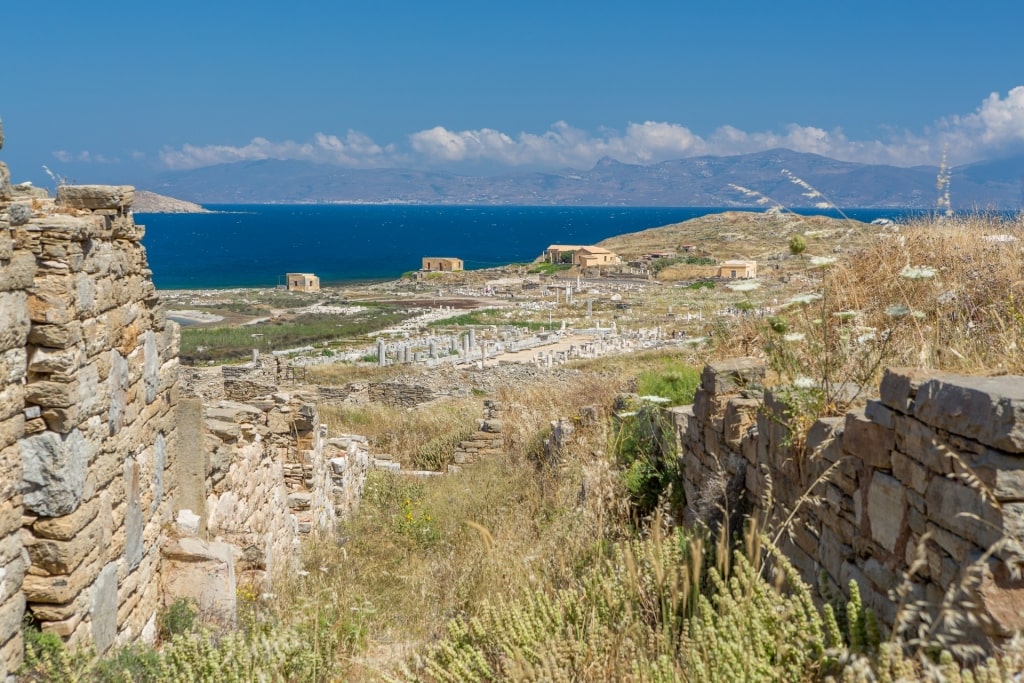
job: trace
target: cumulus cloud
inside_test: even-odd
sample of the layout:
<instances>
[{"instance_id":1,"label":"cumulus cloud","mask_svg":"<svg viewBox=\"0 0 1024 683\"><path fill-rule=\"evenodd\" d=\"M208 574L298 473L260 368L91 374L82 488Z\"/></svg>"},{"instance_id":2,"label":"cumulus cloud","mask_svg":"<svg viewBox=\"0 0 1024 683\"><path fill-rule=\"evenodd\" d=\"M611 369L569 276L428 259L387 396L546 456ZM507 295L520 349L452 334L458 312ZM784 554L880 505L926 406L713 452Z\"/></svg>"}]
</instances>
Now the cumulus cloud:
<instances>
[{"instance_id":1,"label":"cumulus cloud","mask_svg":"<svg viewBox=\"0 0 1024 683\"><path fill-rule=\"evenodd\" d=\"M525 169L570 167L589 168L603 156L626 163L645 164L699 155L734 155L782 147L850 161L907 166L938 163L947 148L951 164L960 164L1024 148L1024 85L1008 91L1005 97L992 92L973 113L945 118L922 131L895 130L880 139L851 140L841 129L826 130L812 125L793 124L776 131L746 131L726 124L702 136L682 124L665 121L631 122L622 130L587 131L558 120L547 131L510 133L490 128L452 130L440 125L410 134L402 145L381 145L362 133L351 130L343 137L319 132L308 142L272 141L259 136L243 146L186 144L180 148L165 148L159 155L163 164L170 169L187 169L216 164L261 159L300 159L364 168L396 166L449 167L474 163Z\"/></svg>"},{"instance_id":2,"label":"cumulus cloud","mask_svg":"<svg viewBox=\"0 0 1024 683\"><path fill-rule=\"evenodd\" d=\"M949 148L952 155L974 158L981 158L989 155L1021 150L1024 146L1024 86L1017 86L1009 91L1004 99L999 93L991 93L971 115L953 116L940 122L940 137Z\"/></svg>"}]
</instances>

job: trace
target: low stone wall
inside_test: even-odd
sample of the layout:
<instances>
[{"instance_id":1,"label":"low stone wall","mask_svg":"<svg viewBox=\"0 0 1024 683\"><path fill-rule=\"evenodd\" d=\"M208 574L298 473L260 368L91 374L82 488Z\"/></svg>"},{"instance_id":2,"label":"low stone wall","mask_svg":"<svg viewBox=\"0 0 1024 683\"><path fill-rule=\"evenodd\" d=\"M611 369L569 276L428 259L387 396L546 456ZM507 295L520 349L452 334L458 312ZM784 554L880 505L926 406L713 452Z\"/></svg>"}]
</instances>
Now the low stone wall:
<instances>
[{"instance_id":1,"label":"low stone wall","mask_svg":"<svg viewBox=\"0 0 1024 683\"><path fill-rule=\"evenodd\" d=\"M692 516L712 517L720 505L769 517L776 525L795 513L782 547L808 581L836 595L855 579L866 602L888 626L894 623L898 601L893 591L905 582L909 602L922 600L937 607L945 595L956 596L962 609L970 605L980 627L978 638L999 639L1024 626L1024 582L1012 578L1022 562L1021 542L1024 537L1024 377L973 377L899 369L886 370L878 398L839 417L824 418L813 425L804 446L788 432L784 403L773 392L760 393L765 368L754 359L737 359L707 366L693 405L672 409L685 470L686 490Z\"/></svg>"},{"instance_id":2,"label":"low stone wall","mask_svg":"<svg viewBox=\"0 0 1024 683\"><path fill-rule=\"evenodd\" d=\"M272 393L289 380L291 372L287 359L278 356L257 354L252 362L241 365L226 365L221 367L224 392L227 399L243 401Z\"/></svg>"}]
</instances>

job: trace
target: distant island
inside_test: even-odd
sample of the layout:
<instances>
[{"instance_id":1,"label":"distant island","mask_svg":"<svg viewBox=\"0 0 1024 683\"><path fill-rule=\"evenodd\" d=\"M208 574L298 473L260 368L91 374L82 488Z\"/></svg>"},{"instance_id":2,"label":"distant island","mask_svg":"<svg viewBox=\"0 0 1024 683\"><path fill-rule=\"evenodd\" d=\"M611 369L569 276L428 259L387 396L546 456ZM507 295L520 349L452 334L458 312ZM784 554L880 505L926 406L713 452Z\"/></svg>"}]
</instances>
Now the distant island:
<instances>
[{"instance_id":1,"label":"distant island","mask_svg":"<svg viewBox=\"0 0 1024 683\"><path fill-rule=\"evenodd\" d=\"M211 211L196 203L142 190L135 190L133 209L136 213L212 213Z\"/></svg>"},{"instance_id":2,"label":"distant island","mask_svg":"<svg viewBox=\"0 0 1024 683\"><path fill-rule=\"evenodd\" d=\"M777 149L743 155L694 157L646 165L621 163L610 158L601 159L589 170L568 169L475 176L436 171L390 168L360 169L307 161L266 159L225 164L165 173L135 186L206 204L365 204L687 207L767 208L776 203L791 208L823 208L830 203L842 208L893 208L928 210L936 208L938 167L920 166L911 168L840 161L819 155ZM950 197L953 210L1018 210L1024 203L1024 154L955 167L950 170ZM792 178L803 179L821 193L814 196Z\"/></svg>"}]
</instances>

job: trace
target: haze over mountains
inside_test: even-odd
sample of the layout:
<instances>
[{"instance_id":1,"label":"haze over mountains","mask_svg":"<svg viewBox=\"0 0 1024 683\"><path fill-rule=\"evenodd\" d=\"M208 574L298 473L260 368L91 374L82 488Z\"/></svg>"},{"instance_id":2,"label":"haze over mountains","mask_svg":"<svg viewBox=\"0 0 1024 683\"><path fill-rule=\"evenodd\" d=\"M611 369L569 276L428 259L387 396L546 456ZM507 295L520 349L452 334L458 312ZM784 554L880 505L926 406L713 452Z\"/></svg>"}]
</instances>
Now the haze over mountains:
<instances>
[{"instance_id":1,"label":"haze over mountains","mask_svg":"<svg viewBox=\"0 0 1024 683\"><path fill-rule=\"evenodd\" d=\"M756 207L756 201L731 186L750 188L787 207L809 207L823 200L805 196L806 190L784 176L783 169L808 182L838 207L935 209L936 204L938 167L925 166L909 168L839 161L819 155L776 149L762 152L727 157L709 156L681 159L644 166L621 163L605 157L591 169L513 173L483 176L403 169L355 169L303 161L269 159L211 166L185 171L167 172L140 186L148 190L204 204L231 203L403 203L445 205L687 206ZM952 168L950 200L954 209L1013 210L1024 207L1024 155Z\"/></svg>"}]
</instances>

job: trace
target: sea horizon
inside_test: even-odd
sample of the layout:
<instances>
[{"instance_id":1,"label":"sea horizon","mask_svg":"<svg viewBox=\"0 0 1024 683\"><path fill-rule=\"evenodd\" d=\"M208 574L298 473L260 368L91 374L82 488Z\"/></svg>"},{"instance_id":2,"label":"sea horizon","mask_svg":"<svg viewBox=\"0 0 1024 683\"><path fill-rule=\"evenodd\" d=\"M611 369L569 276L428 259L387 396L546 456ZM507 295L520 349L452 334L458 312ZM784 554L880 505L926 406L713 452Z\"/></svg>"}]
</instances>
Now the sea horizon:
<instances>
[{"instance_id":1,"label":"sea horizon","mask_svg":"<svg viewBox=\"0 0 1024 683\"><path fill-rule=\"evenodd\" d=\"M137 221L147 227L143 242L158 290L274 287L283 283L287 272L314 272L324 285L351 285L396 279L406 272L419 269L423 257L461 257L468 271L534 261L551 244L593 244L610 237L671 224L724 211L758 211L743 207L650 207L516 206L332 203L326 204L204 204L212 213L176 214L136 213ZM917 209L843 209L848 217L867 222L880 218L899 220L923 214ZM836 210L795 208L794 214L841 217Z\"/></svg>"}]
</instances>

